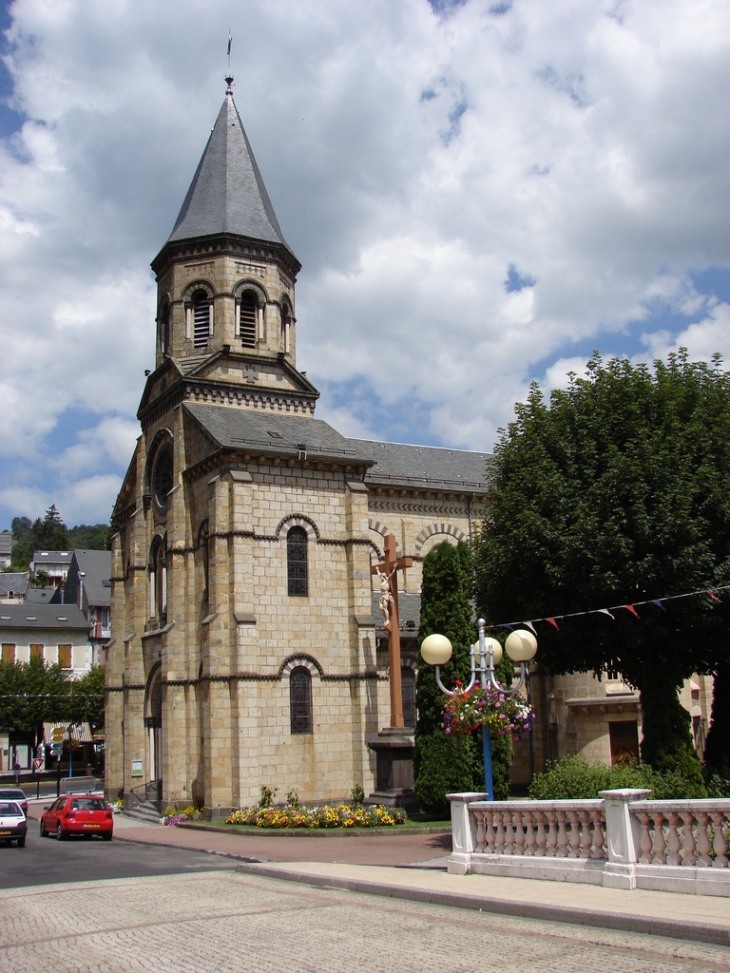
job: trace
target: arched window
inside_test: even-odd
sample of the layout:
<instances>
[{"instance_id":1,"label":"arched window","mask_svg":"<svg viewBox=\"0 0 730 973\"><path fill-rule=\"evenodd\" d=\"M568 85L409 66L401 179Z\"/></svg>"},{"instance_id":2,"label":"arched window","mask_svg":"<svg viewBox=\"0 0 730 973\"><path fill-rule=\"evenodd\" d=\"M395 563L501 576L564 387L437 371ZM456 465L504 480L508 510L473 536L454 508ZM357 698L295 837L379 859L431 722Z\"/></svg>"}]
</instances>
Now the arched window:
<instances>
[{"instance_id":1,"label":"arched window","mask_svg":"<svg viewBox=\"0 0 730 973\"><path fill-rule=\"evenodd\" d=\"M171 341L170 330L170 310L169 305L165 302L160 311L158 321L159 349L161 354L165 354L170 352Z\"/></svg>"},{"instance_id":2,"label":"arched window","mask_svg":"<svg viewBox=\"0 0 730 973\"><path fill-rule=\"evenodd\" d=\"M150 618L156 621L160 626L166 624L166 598L167 594L166 563L166 550L163 538L156 536L153 542L150 554L149 583Z\"/></svg>"},{"instance_id":3,"label":"arched window","mask_svg":"<svg viewBox=\"0 0 730 973\"><path fill-rule=\"evenodd\" d=\"M257 296L253 291L247 290L242 294L237 307L237 333L241 340L242 345L246 347L255 347L257 336L258 304Z\"/></svg>"},{"instance_id":4,"label":"arched window","mask_svg":"<svg viewBox=\"0 0 730 973\"><path fill-rule=\"evenodd\" d=\"M193 343L195 348L204 347L208 344L209 337L213 334L213 304L205 290L197 290L192 297L192 319Z\"/></svg>"},{"instance_id":5,"label":"arched window","mask_svg":"<svg viewBox=\"0 0 730 973\"><path fill-rule=\"evenodd\" d=\"M287 303L283 303L281 310L281 341L282 349L286 355L291 352L291 337L292 315L290 307Z\"/></svg>"},{"instance_id":6,"label":"arched window","mask_svg":"<svg viewBox=\"0 0 730 973\"><path fill-rule=\"evenodd\" d=\"M307 734L313 732L311 674L307 666L296 666L290 672L290 708L291 734Z\"/></svg>"},{"instance_id":7,"label":"arched window","mask_svg":"<svg viewBox=\"0 0 730 973\"><path fill-rule=\"evenodd\" d=\"M293 596L308 596L308 570L307 533L302 527L293 527L288 531L287 539L288 595Z\"/></svg>"}]
</instances>

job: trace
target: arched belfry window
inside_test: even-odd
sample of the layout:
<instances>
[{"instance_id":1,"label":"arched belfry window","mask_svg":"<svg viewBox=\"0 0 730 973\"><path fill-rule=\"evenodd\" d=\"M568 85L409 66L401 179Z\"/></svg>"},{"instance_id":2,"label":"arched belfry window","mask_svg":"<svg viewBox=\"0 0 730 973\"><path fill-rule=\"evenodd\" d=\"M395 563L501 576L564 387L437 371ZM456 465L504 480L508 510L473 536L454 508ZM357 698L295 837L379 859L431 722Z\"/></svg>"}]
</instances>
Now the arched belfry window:
<instances>
[{"instance_id":1,"label":"arched belfry window","mask_svg":"<svg viewBox=\"0 0 730 973\"><path fill-rule=\"evenodd\" d=\"M159 349L161 354L170 353L171 349L170 320L170 310L169 305L166 301L161 307L158 319Z\"/></svg>"},{"instance_id":2,"label":"arched belfry window","mask_svg":"<svg viewBox=\"0 0 730 973\"><path fill-rule=\"evenodd\" d=\"M191 321L193 344L195 348L205 347L213 333L213 303L205 290L199 289L193 293L189 310Z\"/></svg>"},{"instance_id":3,"label":"arched belfry window","mask_svg":"<svg viewBox=\"0 0 730 973\"><path fill-rule=\"evenodd\" d=\"M290 673L290 708L291 734L308 734L313 732L312 700L311 674L307 666L295 666Z\"/></svg>"},{"instance_id":4,"label":"arched belfry window","mask_svg":"<svg viewBox=\"0 0 730 973\"><path fill-rule=\"evenodd\" d=\"M236 332L244 347L256 347L259 310L259 302L256 294L250 290L246 290L242 294L236 306L237 320Z\"/></svg>"},{"instance_id":5,"label":"arched belfry window","mask_svg":"<svg viewBox=\"0 0 730 973\"><path fill-rule=\"evenodd\" d=\"M286 302L282 304L281 313L281 341L282 349L286 355L291 352L291 339L292 317L291 309Z\"/></svg>"},{"instance_id":6,"label":"arched belfry window","mask_svg":"<svg viewBox=\"0 0 730 973\"><path fill-rule=\"evenodd\" d=\"M292 527L287 533L287 556L288 592L289 596L308 596L308 539L306 531L300 527Z\"/></svg>"}]
</instances>

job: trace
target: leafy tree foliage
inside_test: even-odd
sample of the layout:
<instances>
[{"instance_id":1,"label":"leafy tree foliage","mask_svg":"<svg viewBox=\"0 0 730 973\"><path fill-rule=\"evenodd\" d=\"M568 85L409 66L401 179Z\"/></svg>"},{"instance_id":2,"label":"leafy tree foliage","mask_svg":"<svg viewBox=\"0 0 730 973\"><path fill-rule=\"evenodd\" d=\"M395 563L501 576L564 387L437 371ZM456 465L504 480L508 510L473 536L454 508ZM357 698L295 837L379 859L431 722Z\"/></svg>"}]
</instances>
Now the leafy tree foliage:
<instances>
[{"instance_id":1,"label":"leafy tree foliage","mask_svg":"<svg viewBox=\"0 0 730 973\"><path fill-rule=\"evenodd\" d=\"M441 727L444 696L436 684L434 668L420 664L416 687L417 720L416 731L415 789L422 807L434 813L448 814L448 805L445 794L457 791L484 790L481 730L469 737L446 734ZM472 601L474 579L472 554L469 545L462 542L456 546L444 541L424 558L419 641L434 633L447 636L453 645L452 660L441 669L442 682L450 689L459 680L466 686L470 677L470 647L476 639ZM493 737L491 741L495 795L497 799L507 799L509 792L509 770L512 758L512 740L507 737ZM497 675L506 683L510 680L511 667L507 663Z\"/></svg>"},{"instance_id":2,"label":"leafy tree foliage","mask_svg":"<svg viewBox=\"0 0 730 973\"><path fill-rule=\"evenodd\" d=\"M0 663L0 726L36 732L39 739L43 722L60 722L77 724L88 721L94 729L104 726L104 669L100 666L94 667L80 679L72 681L59 665L46 665L43 660L34 659L27 663Z\"/></svg>"},{"instance_id":3,"label":"leafy tree foliage","mask_svg":"<svg viewBox=\"0 0 730 973\"><path fill-rule=\"evenodd\" d=\"M111 526L107 524L86 525L82 524L68 529L69 549L103 550L110 550Z\"/></svg>"},{"instance_id":4,"label":"leafy tree foliage","mask_svg":"<svg viewBox=\"0 0 730 973\"><path fill-rule=\"evenodd\" d=\"M487 618L495 622L538 618L632 603L730 583L730 376L715 358L712 365L690 362L685 351L649 368L617 359L604 363L597 353L588 363L586 379L571 378L569 388L552 392L548 403L535 383L526 403L516 406L516 419L503 434L493 456L491 507L477 546L478 603ZM696 782L700 772L689 733L689 716L677 700L677 689L693 671L711 672L728 656L727 637L728 603L702 596L639 608L640 620L625 610L564 620L558 633L547 624L540 633L539 666L555 673L615 669L640 690L644 715L643 758L657 770L679 770Z\"/></svg>"},{"instance_id":5,"label":"leafy tree foliage","mask_svg":"<svg viewBox=\"0 0 730 973\"><path fill-rule=\"evenodd\" d=\"M22 571L27 569L29 563L33 556L33 546L32 521L27 517L14 517L11 524L12 534L12 557L11 570Z\"/></svg>"},{"instance_id":6,"label":"leafy tree foliage","mask_svg":"<svg viewBox=\"0 0 730 973\"><path fill-rule=\"evenodd\" d=\"M69 550L69 541L67 529L55 505L51 504L42 521L39 517L34 523L32 529L34 545L36 550Z\"/></svg>"}]
</instances>

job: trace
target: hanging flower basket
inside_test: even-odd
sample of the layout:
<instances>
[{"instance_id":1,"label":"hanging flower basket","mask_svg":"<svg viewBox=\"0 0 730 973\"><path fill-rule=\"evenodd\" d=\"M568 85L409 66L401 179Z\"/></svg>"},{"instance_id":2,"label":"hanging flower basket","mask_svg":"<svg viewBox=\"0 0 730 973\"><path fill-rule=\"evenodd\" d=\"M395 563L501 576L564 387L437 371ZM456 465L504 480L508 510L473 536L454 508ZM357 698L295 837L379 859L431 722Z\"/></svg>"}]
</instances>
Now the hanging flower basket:
<instances>
[{"instance_id":1,"label":"hanging flower basket","mask_svg":"<svg viewBox=\"0 0 730 973\"><path fill-rule=\"evenodd\" d=\"M465 692L457 680L455 695L450 696L442 712L442 727L448 735L452 733L469 735L482 726L487 726L490 732L499 735L515 734L519 737L522 732L532 730L533 710L519 694L507 695L491 687L484 689L477 687Z\"/></svg>"}]
</instances>

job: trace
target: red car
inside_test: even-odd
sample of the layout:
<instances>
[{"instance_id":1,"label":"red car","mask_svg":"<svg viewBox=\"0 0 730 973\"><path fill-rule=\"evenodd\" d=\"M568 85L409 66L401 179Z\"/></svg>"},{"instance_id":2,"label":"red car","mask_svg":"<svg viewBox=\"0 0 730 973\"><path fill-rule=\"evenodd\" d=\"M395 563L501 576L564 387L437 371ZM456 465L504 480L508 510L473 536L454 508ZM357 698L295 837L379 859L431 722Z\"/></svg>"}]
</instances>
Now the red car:
<instances>
[{"instance_id":1,"label":"red car","mask_svg":"<svg viewBox=\"0 0 730 973\"><path fill-rule=\"evenodd\" d=\"M42 838L53 832L59 840L63 840L73 834L89 837L97 833L106 841L112 840L113 830L113 819L112 810L103 798L86 795L69 795L58 798L50 807L45 809L40 821L40 834Z\"/></svg>"}]
</instances>

